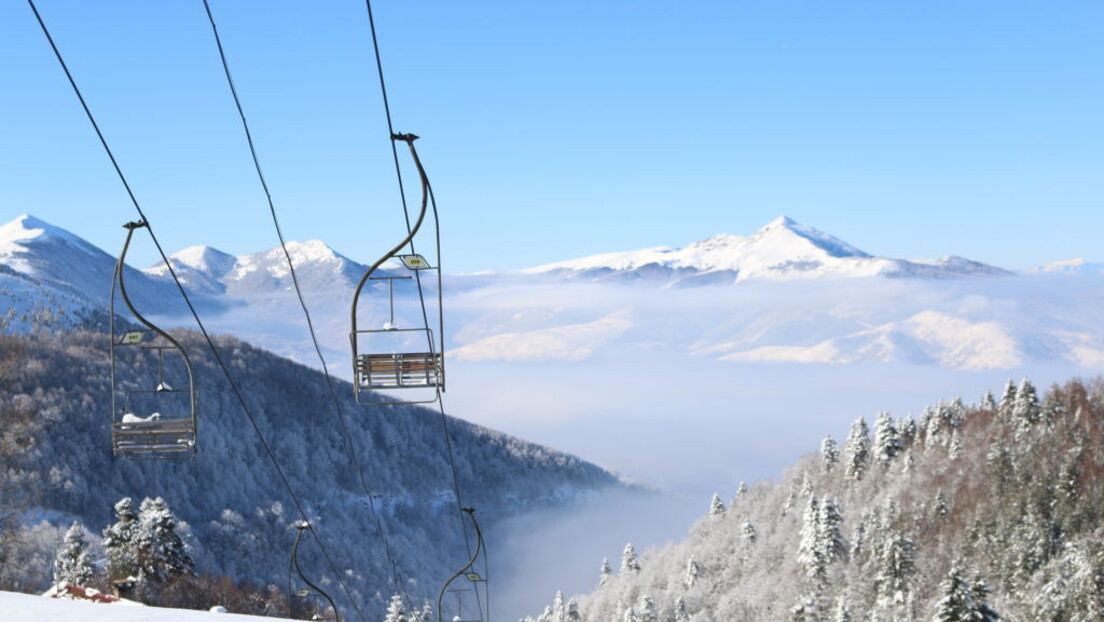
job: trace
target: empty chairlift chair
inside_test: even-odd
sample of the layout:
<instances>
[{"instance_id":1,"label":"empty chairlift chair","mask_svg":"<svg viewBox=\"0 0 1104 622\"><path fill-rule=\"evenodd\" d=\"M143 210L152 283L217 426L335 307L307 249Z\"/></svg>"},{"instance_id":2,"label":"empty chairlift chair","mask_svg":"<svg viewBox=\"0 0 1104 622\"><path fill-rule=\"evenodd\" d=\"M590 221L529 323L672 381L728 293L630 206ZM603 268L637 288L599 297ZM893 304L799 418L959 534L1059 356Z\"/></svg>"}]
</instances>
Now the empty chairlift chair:
<instances>
[{"instance_id":1,"label":"empty chairlift chair","mask_svg":"<svg viewBox=\"0 0 1104 622\"><path fill-rule=\"evenodd\" d=\"M115 269L110 300L112 406L112 445L115 456L132 459L192 458L196 453L197 428L196 411L197 396L193 370L186 352L176 339L154 325L135 309L127 293L125 282L125 258L135 229L147 227L145 221L126 223L127 237ZM143 329L119 329L115 312L116 291L124 304ZM156 373L150 368L156 361Z\"/></svg>"},{"instance_id":2,"label":"empty chairlift chair","mask_svg":"<svg viewBox=\"0 0 1104 622\"><path fill-rule=\"evenodd\" d=\"M350 334L353 357L354 391L358 403L383 405L429 403L437 401L445 386L441 275L440 265L434 266L422 255L413 251L413 240L425 221L432 195L427 178L413 145L416 135L393 135L394 140L406 142L409 146L421 181L422 199L418 218L403 240L368 269L355 289L352 305ZM376 286L369 288L378 302L374 309L381 310L384 288L387 296L387 320L376 324L379 328L363 329L359 323L358 306L361 294L369 282ZM418 294L416 299L411 295L398 299L407 305L405 319L396 319L396 289L401 293ZM423 289L424 281L434 281L437 292L428 301ZM436 249L439 260L440 248L437 212L434 204L432 214L434 229L438 230ZM405 397L390 397L377 391L391 392L406 389ZM436 319L437 331L431 329L431 316ZM411 250L404 255L399 252L408 245ZM387 264L391 259L398 259L397 263ZM382 272L386 263L388 273Z\"/></svg>"}]
</instances>

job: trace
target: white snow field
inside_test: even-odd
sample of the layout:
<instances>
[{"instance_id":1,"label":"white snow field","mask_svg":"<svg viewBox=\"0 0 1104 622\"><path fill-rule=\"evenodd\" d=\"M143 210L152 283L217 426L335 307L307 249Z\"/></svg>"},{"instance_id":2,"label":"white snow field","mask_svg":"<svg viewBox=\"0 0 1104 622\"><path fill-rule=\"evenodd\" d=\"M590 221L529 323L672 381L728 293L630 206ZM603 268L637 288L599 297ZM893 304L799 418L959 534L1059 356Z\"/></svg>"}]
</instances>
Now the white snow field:
<instances>
[{"instance_id":1,"label":"white snow field","mask_svg":"<svg viewBox=\"0 0 1104 622\"><path fill-rule=\"evenodd\" d=\"M0 591L0 620L7 622L151 622L244 622L277 619L237 614L230 614L188 610L158 608L129 604L107 604L52 598L34 595Z\"/></svg>"}]
</instances>

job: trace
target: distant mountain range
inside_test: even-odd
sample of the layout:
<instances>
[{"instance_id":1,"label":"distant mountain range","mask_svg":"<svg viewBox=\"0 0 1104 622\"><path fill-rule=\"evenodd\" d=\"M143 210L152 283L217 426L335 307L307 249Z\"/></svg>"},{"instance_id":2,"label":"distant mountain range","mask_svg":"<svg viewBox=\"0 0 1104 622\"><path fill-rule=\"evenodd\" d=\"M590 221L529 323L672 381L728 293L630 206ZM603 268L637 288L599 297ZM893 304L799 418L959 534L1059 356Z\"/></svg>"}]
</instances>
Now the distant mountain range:
<instances>
[{"instance_id":1,"label":"distant mountain range","mask_svg":"<svg viewBox=\"0 0 1104 622\"><path fill-rule=\"evenodd\" d=\"M1104 330L1094 310L1104 303L1097 291L1049 276L1057 272L1091 278L1104 272L1081 261L1059 262L1024 275L956 256L929 261L875 257L831 235L781 216L750 236L720 235L678 249L666 247L597 255L511 272L446 276L447 344L453 361L583 361L602 351L646 348L729 361L825 363L898 362L963 369L1012 368L1032 362L1065 362L1093 367L1104 365ZM11 330L25 330L33 324L85 325L106 307L115 258L70 233L26 215L0 227L0 289L12 302L5 320ZM190 247L171 256L170 263L214 330L228 333L312 366L316 356L300 327L302 321L282 248L236 257L209 247ZM327 358L348 358L348 295L367 267L317 241L287 244L317 326ZM127 269L128 289L141 309L178 323L191 324L164 263L141 271ZM379 290L362 299L362 316L369 324L386 320L386 294Z\"/></svg>"},{"instance_id":2,"label":"distant mountain range","mask_svg":"<svg viewBox=\"0 0 1104 622\"><path fill-rule=\"evenodd\" d=\"M949 256L933 261L893 259L873 256L835 237L782 216L748 237L723 234L690 245L681 249L660 247L628 252L602 254L540 266L524 272L536 274L552 274L566 278L599 281L651 280L686 285L735 283L751 280L782 280L879 276L918 278L952 278L1008 276L1011 272L956 256Z\"/></svg>"}]
</instances>

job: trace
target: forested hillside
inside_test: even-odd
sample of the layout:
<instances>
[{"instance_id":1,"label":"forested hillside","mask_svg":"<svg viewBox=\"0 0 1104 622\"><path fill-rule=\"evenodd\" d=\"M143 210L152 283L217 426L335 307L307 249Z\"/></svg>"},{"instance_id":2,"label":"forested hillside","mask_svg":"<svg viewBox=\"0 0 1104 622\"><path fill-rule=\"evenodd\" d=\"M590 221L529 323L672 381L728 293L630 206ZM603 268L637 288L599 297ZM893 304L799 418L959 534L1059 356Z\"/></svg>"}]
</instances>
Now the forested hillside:
<instances>
[{"instance_id":1,"label":"forested hillside","mask_svg":"<svg viewBox=\"0 0 1104 622\"><path fill-rule=\"evenodd\" d=\"M1049 389L1041 400L1029 380L1008 386L999 400L988 394L974 406L956 399L926 408L919 420L879 415L872 428L858 419L843 446L826 437L819 454L804 457L778 481L738 487L730 501L717 496L683 542L637 557L630 544L616 574L603 572L596 591L565 602L561 595L538 619L643 622L694 620L698 622L736 621L989 620L1091 621L1104 617L1104 380L1088 382L1076 380Z\"/></svg>"},{"instance_id":2,"label":"forested hillside","mask_svg":"<svg viewBox=\"0 0 1104 622\"><path fill-rule=\"evenodd\" d=\"M0 405L4 423L0 446L0 577L6 589L36 590L49 584L53 542L37 542L33 525L43 518L63 527L74 517L95 535L114 520L113 504L122 497L163 497L179 518L189 525L198 570L285 585L297 512L251 426L199 337L190 333L178 333L195 364L199 390L199 456L191 461L129 461L112 458L110 440L110 373L107 335L81 331L2 338ZM223 356L290 482L344 577L368 611L381 611L398 587L343 434L340 420L321 374L229 337L216 339ZM406 589L415 602L435 596L441 582L466 561L440 412L419 407L363 407L355 404L349 384L338 382L337 392L345 411L347 425ZM463 503L475 507L487 532L506 516L620 484L614 476L583 460L449 417L448 424ZM156 358L129 349L120 353L120 374L156 374ZM302 546L303 567L316 578L330 573L310 541Z\"/></svg>"}]
</instances>

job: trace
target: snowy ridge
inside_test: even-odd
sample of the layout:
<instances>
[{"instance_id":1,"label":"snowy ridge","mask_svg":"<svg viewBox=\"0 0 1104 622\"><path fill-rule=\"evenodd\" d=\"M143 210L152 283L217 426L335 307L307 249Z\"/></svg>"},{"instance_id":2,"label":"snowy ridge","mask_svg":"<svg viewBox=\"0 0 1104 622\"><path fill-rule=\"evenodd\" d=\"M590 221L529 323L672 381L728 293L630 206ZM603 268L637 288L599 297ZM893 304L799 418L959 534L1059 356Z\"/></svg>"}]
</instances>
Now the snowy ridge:
<instances>
[{"instance_id":1,"label":"snowy ridge","mask_svg":"<svg viewBox=\"0 0 1104 622\"><path fill-rule=\"evenodd\" d=\"M830 277L835 278L881 276L924 278L957 278L971 276L1002 276L1010 273L1001 269L957 257L947 257L934 261L916 261L875 257L831 235L781 216L748 237L724 234L694 243L682 249L659 247L623 253L609 253L539 266L523 271L529 274L553 274L568 278L587 280L658 280L671 284L720 284L754 280L787 280Z\"/></svg>"}]
</instances>

